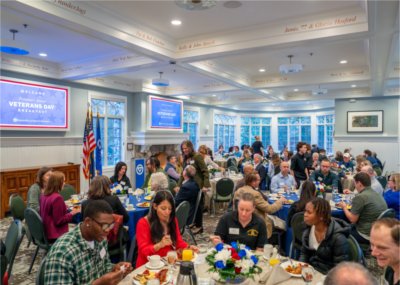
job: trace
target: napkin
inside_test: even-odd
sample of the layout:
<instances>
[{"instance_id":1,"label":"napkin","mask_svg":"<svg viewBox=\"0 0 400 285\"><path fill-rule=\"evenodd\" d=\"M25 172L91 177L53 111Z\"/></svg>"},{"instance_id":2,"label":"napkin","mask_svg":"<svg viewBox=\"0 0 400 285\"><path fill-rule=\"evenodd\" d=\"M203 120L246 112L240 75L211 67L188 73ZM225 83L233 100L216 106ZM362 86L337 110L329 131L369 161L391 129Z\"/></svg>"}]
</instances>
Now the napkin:
<instances>
[{"instance_id":1,"label":"napkin","mask_svg":"<svg viewBox=\"0 0 400 285\"><path fill-rule=\"evenodd\" d=\"M270 274L266 283L266 285L274 285L291 278L291 275L287 272L281 266L277 265L278 266L274 266L270 272Z\"/></svg>"}]
</instances>

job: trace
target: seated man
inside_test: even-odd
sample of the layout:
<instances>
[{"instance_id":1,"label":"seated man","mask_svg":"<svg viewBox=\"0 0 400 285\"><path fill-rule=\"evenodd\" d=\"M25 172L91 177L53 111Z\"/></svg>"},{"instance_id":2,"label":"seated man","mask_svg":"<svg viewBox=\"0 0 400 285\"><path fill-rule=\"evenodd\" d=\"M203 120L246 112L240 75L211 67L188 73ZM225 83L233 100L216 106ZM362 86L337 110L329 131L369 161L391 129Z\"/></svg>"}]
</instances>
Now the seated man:
<instances>
[{"instance_id":1,"label":"seated man","mask_svg":"<svg viewBox=\"0 0 400 285\"><path fill-rule=\"evenodd\" d=\"M318 170L314 171L311 175L311 180L314 182L318 182L322 183L326 186L328 186L332 189L334 188L338 189L338 181L339 179L337 175L330 170L331 166L331 162L327 159L323 159L321 162L320 166L320 170Z\"/></svg>"},{"instance_id":2,"label":"seated man","mask_svg":"<svg viewBox=\"0 0 400 285\"><path fill-rule=\"evenodd\" d=\"M87 205L83 217L83 222L70 231L59 238L47 254L44 273L44 283L53 285L66 284L118 284L132 269L131 263L125 262L121 262L115 265L111 263L107 249L107 236L114 225L113 211L110 205L106 202L102 200L95 200Z\"/></svg>"},{"instance_id":3,"label":"seated man","mask_svg":"<svg viewBox=\"0 0 400 285\"><path fill-rule=\"evenodd\" d=\"M361 167L361 172L367 173L369 176L371 180L371 188L376 192L381 195L383 195L383 188L381 184L376 178L374 169L370 166L368 165Z\"/></svg>"},{"instance_id":4,"label":"seated man","mask_svg":"<svg viewBox=\"0 0 400 285\"><path fill-rule=\"evenodd\" d=\"M348 153L344 153L343 156L343 161L341 162L339 162L339 167L341 167L346 172L353 172L353 171L355 168L355 163L352 159L351 161L351 155Z\"/></svg>"},{"instance_id":5,"label":"seated man","mask_svg":"<svg viewBox=\"0 0 400 285\"><path fill-rule=\"evenodd\" d=\"M194 178L196 174L196 169L192 165L188 165L183 172L183 180L182 184L175 197L175 206L177 206L184 201L188 201L190 205L190 210L189 215L187 221L188 226L193 220L196 204L197 199L200 189Z\"/></svg>"},{"instance_id":6,"label":"seated man","mask_svg":"<svg viewBox=\"0 0 400 285\"><path fill-rule=\"evenodd\" d=\"M229 244L232 242L239 242L248 246L253 250L263 250L264 244L267 244L267 232L265 223L262 218L255 214L255 204L253 195L249 193L243 193L239 199L237 211L229 212L223 215L219 221L214 234L216 235L210 238L215 245L222 242Z\"/></svg>"},{"instance_id":7,"label":"seated man","mask_svg":"<svg viewBox=\"0 0 400 285\"><path fill-rule=\"evenodd\" d=\"M351 210L348 209L346 203L342 201L338 203L338 206L342 208L347 219L353 224L351 234L356 238L359 243L365 244L369 244L369 239L372 223L375 222L378 217L387 207L386 203L382 195L380 195L371 189L371 180L367 173L361 172L354 176L355 186L359 194L354 197Z\"/></svg>"},{"instance_id":8,"label":"seated man","mask_svg":"<svg viewBox=\"0 0 400 285\"><path fill-rule=\"evenodd\" d=\"M384 218L377 221L372 225L371 234L371 246L372 254L377 260L378 265L383 268L386 267L385 276L386 283L390 285L399 284L400 275L400 254L399 256L400 248L400 221L396 219L392 218Z\"/></svg>"},{"instance_id":9,"label":"seated man","mask_svg":"<svg viewBox=\"0 0 400 285\"><path fill-rule=\"evenodd\" d=\"M165 169L162 169L160 165L160 161L156 157L152 156L152 157L147 158L146 163L146 169L147 171L144 183L141 187L142 189L146 189L150 187L151 186L150 179L151 181L151 176L153 173L160 172L164 173L167 177L167 175L164 170Z\"/></svg>"},{"instance_id":10,"label":"seated man","mask_svg":"<svg viewBox=\"0 0 400 285\"><path fill-rule=\"evenodd\" d=\"M378 285L378 282L372 274L364 267L358 263L352 262L342 262L336 266L328 272L323 284L326 285Z\"/></svg>"},{"instance_id":11,"label":"seated man","mask_svg":"<svg viewBox=\"0 0 400 285\"><path fill-rule=\"evenodd\" d=\"M293 188L291 187L296 187L296 183L294 177L290 174L290 170L289 163L283 160L280 164L280 173L274 176L273 177L271 183L271 192L275 193L279 191L280 188L284 188L284 190L289 189Z\"/></svg>"},{"instance_id":12,"label":"seated man","mask_svg":"<svg viewBox=\"0 0 400 285\"><path fill-rule=\"evenodd\" d=\"M177 171L177 157L174 155L170 155L167 157L167 161L168 161L164 169L164 170L167 174L169 178L175 180L177 183L178 179L179 181L180 175Z\"/></svg>"}]
</instances>

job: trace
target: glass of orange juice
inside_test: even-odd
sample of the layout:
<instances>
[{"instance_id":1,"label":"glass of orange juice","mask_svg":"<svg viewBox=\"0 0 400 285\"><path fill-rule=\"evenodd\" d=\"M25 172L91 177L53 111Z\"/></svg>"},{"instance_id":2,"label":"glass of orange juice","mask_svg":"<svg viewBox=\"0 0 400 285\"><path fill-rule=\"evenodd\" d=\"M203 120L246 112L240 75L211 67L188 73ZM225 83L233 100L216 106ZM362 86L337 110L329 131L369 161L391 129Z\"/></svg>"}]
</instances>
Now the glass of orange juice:
<instances>
[{"instance_id":1,"label":"glass of orange juice","mask_svg":"<svg viewBox=\"0 0 400 285\"><path fill-rule=\"evenodd\" d=\"M193 258L193 251L190 249L184 249L182 252L182 261L191 261Z\"/></svg>"},{"instance_id":2,"label":"glass of orange juice","mask_svg":"<svg viewBox=\"0 0 400 285\"><path fill-rule=\"evenodd\" d=\"M280 260L276 258L270 258L269 263L269 265L273 267L274 266L280 263Z\"/></svg>"}]
</instances>

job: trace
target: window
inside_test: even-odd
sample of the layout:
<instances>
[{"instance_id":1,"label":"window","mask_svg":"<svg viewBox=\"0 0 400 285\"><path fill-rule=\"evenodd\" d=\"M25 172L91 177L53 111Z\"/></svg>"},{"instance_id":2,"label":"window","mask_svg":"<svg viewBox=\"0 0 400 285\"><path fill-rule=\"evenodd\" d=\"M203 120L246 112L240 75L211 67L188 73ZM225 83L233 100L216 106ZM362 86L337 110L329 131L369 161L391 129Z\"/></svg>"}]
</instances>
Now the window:
<instances>
[{"instance_id":1,"label":"window","mask_svg":"<svg viewBox=\"0 0 400 285\"><path fill-rule=\"evenodd\" d=\"M188 110L184 110L183 115L183 132L185 133L189 133L189 139L193 144L196 151L198 148L198 134L199 116L199 112L195 111Z\"/></svg>"},{"instance_id":2,"label":"window","mask_svg":"<svg viewBox=\"0 0 400 285\"><path fill-rule=\"evenodd\" d=\"M281 151L286 145L290 150L294 151L296 150L296 146L299 141L302 141L311 144L311 117L307 116L300 117L284 117L278 118L278 147Z\"/></svg>"},{"instance_id":3,"label":"window","mask_svg":"<svg viewBox=\"0 0 400 285\"><path fill-rule=\"evenodd\" d=\"M241 117L241 121L240 132L241 132L240 143L241 145L246 144L251 145L254 143L256 135L259 135L264 146L265 147L271 144L271 118L251 117Z\"/></svg>"},{"instance_id":4,"label":"window","mask_svg":"<svg viewBox=\"0 0 400 285\"><path fill-rule=\"evenodd\" d=\"M335 118L334 115L324 115L320 116L317 116L317 127L318 145L320 148L324 148L328 154L332 154L333 152L333 140L334 126L334 122Z\"/></svg>"},{"instance_id":5,"label":"window","mask_svg":"<svg viewBox=\"0 0 400 285\"><path fill-rule=\"evenodd\" d=\"M215 114L214 117L214 151L218 151L218 146L222 144L224 147L225 151L228 151L229 147L234 146L235 142L235 133L236 117L232 116L219 114Z\"/></svg>"},{"instance_id":6,"label":"window","mask_svg":"<svg viewBox=\"0 0 400 285\"><path fill-rule=\"evenodd\" d=\"M125 130L125 113L126 99L121 97L103 97L91 96L91 105L93 116L93 128L96 137L97 135L97 113L99 113L100 129L102 145L102 167L113 166L118 162L123 160L123 141Z\"/></svg>"}]
</instances>

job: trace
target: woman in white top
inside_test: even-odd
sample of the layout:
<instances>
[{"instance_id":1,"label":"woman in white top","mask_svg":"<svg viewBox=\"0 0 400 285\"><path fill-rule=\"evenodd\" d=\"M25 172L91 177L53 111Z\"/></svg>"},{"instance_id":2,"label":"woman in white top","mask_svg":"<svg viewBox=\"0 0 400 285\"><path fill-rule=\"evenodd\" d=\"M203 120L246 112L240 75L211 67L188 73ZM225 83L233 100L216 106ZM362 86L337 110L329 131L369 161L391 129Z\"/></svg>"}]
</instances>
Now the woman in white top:
<instances>
[{"instance_id":1,"label":"woman in white top","mask_svg":"<svg viewBox=\"0 0 400 285\"><path fill-rule=\"evenodd\" d=\"M329 202L320 198L314 198L306 204L304 215L304 221L307 226L306 230L303 233L300 261L308 263L321 273L325 274L332 268L340 262L349 260L348 252L349 252L348 238L350 231L349 225L345 222L339 219L331 219L331 208Z\"/></svg>"}]
</instances>

